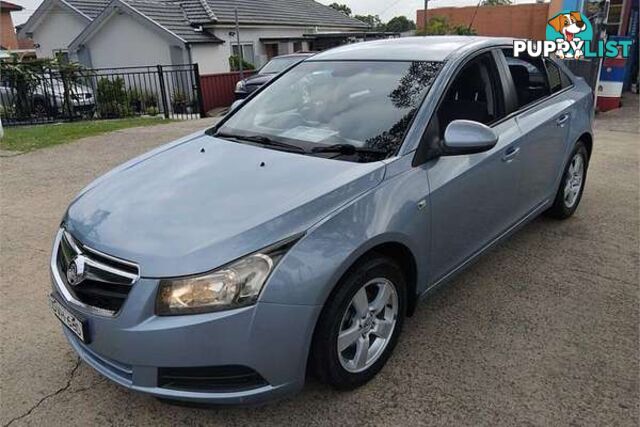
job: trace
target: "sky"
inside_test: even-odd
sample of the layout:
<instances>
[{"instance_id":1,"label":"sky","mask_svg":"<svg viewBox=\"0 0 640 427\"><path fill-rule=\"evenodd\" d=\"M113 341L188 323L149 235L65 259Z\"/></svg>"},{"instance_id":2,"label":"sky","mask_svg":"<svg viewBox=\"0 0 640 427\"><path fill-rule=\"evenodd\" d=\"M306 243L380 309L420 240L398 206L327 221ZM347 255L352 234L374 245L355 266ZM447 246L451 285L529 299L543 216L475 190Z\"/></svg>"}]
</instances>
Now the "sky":
<instances>
[{"instance_id":1,"label":"sky","mask_svg":"<svg viewBox=\"0 0 640 427\"><path fill-rule=\"evenodd\" d=\"M415 22L416 16L416 10L424 7L424 0L316 0L327 5L335 2L345 4L352 8L353 14L368 15L379 15L384 23L395 16L403 15ZM8 0L25 8L25 10L12 13L14 24L18 25L25 22L43 0ZM465 6L477 4L477 0L429 0L429 8L452 6ZM515 0L514 3L526 3L533 2L533 0Z\"/></svg>"},{"instance_id":2,"label":"sky","mask_svg":"<svg viewBox=\"0 0 640 427\"><path fill-rule=\"evenodd\" d=\"M382 21L385 22L396 16L403 15L414 21L416 20L416 10L424 8L424 0L315 0L327 5L335 2L341 4L345 4L351 8L354 15L379 15ZM462 6L477 5L478 0L429 0L429 10L439 7ZM536 0L512 0L513 4L528 3L532 3Z\"/></svg>"}]
</instances>

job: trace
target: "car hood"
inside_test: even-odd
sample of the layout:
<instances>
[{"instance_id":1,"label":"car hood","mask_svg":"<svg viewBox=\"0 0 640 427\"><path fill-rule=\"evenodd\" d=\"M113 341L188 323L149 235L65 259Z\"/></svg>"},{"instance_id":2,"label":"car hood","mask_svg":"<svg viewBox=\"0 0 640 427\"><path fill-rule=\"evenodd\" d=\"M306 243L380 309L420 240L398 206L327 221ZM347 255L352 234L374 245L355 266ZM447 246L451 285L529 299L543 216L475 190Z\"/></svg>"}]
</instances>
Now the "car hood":
<instances>
[{"instance_id":1,"label":"car hood","mask_svg":"<svg viewBox=\"0 0 640 427\"><path fill-rule=\"evenodd\" d=\"M302 232L344 204L377 185L384 176L384 162L376 162L360 164L291 153L223 140L201 133L156 150L121 166L89 185L71 204L63 220L68 231L84 244L99 251L139 263L143 277L166 277L193 274L207 271L281 240Z\"/></svg>"},{"instance_id":2,"label":"car hood","mask_svg":"<svg viewBox=\"0 0 640 427\"><path fill-rule=\"evenodd\" d=\"M255 74L245 79L245 84L250 85L261 85L269 81L274 78L277 74L275 73L270 73L266 74Z\"/></svg>"}]
</instances>

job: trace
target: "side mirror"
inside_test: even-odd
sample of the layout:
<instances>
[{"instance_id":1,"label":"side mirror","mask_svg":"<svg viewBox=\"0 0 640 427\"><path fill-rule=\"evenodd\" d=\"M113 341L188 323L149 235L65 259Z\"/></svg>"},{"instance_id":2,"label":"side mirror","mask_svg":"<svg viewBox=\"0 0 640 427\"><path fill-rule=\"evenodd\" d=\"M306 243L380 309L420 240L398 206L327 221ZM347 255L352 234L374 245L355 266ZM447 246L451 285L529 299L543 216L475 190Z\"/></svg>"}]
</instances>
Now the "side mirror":
<instances>
[{"instance_id":1,"label":"side mirror","mask_svg":"<svg viewBox=\"0 0 640 427\"><path fill-rule=\"evenodd\" d=\"M245 100L246 99L239 99L237 100L236 100L232 103L227 112L227 114L233 111L239 107Z\"/></svg>"},{"instance_id":2,"label":"side mirror","mask_svg":"<svg viewBox=\"0 0 640 427\"><path fill-rule=\"evenodd\" d=\"M494 131L490 127L478 122L467 120L455 120L447 126L444 136L444 150L443 154L447 156L473 154L488 151L496 145L498 137Z\"/></svg>"}]
</instances>

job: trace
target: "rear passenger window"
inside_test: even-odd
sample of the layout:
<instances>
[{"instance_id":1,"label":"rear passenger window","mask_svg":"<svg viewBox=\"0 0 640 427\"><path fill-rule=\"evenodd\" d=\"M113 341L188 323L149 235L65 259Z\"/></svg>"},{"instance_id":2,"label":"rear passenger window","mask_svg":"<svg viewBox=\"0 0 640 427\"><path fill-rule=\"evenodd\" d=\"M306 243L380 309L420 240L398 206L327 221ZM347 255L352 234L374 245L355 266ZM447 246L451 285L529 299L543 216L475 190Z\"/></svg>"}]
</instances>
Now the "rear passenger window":
<instances>
[{"instance_id":1,"label":"rear passenger window","mask_svg":"<svg viewBox=\"0 0 640 427\"><path fill-rule=\"evenodd\" d=\"M549 59L545 59L545 65L547 69L547 73L550 87L552 94L571 85L572 83L566 73L562 70L558 64Z\"/></svg>"},{"instance_id":2,"label":"rear passenger window","mask_svg":"<svg viewBox=\"0 0 640 427\"><path fill-rule=\"evenodd\" d=\"M554 93L571 85L572 83L570 79L564 71L560 67L560 66L551 60L545 58L545 65L547 70L547 74L550 88L552 93Z\"/></svg>"},{"instance_id":3,"label":"rear passenger window","mask_svg":"<svg viewBox=\"0 0 640 427\"><path fill-rule=\"evenodd\" d=\"M542 58L535 58L520 54L517 58L513 57L512 49L505 49L503 50L516 91L518 102L518 108L521 108L551 94L546 70ZM559 75L557 80L560 81Z\"/></svg>"},{"instance_id":4,"label":"rear passenger window","mask_svg":"<svg viewBox=\"0 0 640 427\"><path fill-rule=\"evenodd\" d=\"M549 60L545 60L546 69L548 78L549 85L551 93L554 93L562 89L563 85L562 84L561 72L558 66Z\"/></svg>"}]
</instances>

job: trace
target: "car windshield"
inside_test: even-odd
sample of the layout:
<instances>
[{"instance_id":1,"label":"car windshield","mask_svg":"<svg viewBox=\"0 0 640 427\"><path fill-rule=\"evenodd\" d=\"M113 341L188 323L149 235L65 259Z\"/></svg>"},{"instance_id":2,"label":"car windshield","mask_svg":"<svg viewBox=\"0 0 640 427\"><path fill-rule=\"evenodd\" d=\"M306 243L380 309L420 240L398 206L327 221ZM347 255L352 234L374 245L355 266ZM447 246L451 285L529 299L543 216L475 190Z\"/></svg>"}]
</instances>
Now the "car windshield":
<instances>
[{"instance_id":1,"label":"car windshield","mask_svg":"<svg viewBox=\"0 0 640 427\"><path fill-rule=\"evenodd\" d=\"M440 63L419 61L312 61L301 63L271 84L268 88L256 96L234 114L217 130L221 134L227 134L259 136L294 145L308 150L335 144L346 144L362 149L374 149L389 154L395 152L402 142L403 136L422 100L440 69Z\"/></svg>"},{"instance_id":2,"label":"car windshield","mask_svg":"<svg viewBox=\"0 0 640 427\"><path fill-rule=\"evenodd\" d=\"M261 74L278 73L283 71L292 65L304 59L304 57L298 57L289 57L275 58L270 61L259 70L260 75Z\"/></svg>"}]
</instances>

